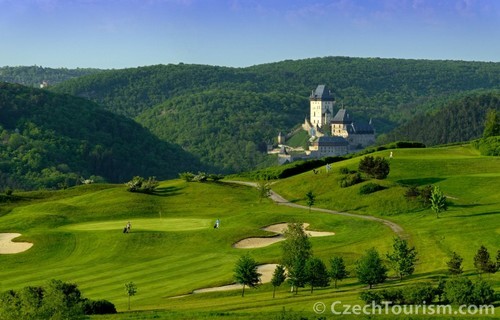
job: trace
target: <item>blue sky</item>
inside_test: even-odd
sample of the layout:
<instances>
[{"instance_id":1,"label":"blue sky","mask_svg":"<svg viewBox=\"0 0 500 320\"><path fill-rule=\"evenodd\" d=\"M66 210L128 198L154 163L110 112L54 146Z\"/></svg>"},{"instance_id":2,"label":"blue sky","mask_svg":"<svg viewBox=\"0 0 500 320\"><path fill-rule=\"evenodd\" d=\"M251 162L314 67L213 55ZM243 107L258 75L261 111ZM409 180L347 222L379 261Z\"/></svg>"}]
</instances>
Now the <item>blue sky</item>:
<instances>
[{"instance_id":1,"label":"blue sky","mask_svg":"<svg viewBox=\"0 0 500 320\"><path fill-rule=\"evenodd\" d=\"M37 65L47 67L79 67L120 68L173 63L189 63L241 67L285 60L332 56L467 60L500 62L500 1L496 0L0 0L0 66Z\"/></svg>"}]
</instances>

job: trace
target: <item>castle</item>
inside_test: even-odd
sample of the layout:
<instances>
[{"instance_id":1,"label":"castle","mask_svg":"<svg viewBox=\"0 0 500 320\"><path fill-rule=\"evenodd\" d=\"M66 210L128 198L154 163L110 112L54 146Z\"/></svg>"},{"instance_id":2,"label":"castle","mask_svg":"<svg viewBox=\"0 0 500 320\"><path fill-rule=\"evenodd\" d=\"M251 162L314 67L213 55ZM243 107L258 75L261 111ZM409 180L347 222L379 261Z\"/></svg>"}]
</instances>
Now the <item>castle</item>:
<instances>
[{"instance_id":1,"label":"castle","mask_svg":"<svg viewBox=\"0 0 500 320\"><path fill-rule=\"evenodd\" d=\"M346 154L366 147L375 143L375 131L371 119L369 122L359 121L354 121L344 107L340 108L334 116L335 98L329 89L324 85L318 85L315 91L314 89L309 97L310 105L310 115L305 120L302 128L308 132L311 144L303 156L297 156L300 158L317 158L329 156L337 156ZM286 147L282 146L282 150L279 163L293 161L293 159L287 152ZM279 141L279 145L284 145L284 139L280 132Z\"/></svg>"}]
</instances>

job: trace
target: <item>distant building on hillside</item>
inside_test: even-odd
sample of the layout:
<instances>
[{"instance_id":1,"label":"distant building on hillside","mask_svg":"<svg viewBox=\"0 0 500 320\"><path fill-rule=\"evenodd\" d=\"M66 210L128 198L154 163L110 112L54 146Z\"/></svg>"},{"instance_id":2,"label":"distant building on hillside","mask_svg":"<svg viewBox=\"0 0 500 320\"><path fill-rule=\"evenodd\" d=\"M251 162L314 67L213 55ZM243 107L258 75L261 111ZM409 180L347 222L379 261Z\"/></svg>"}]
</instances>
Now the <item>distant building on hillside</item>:
<instances>
[{"instance_id":1,"label":"distant building on hillside","mask_svg":"<svg viewBox=\"0 0 500 320\"><path fill-rule=\"evenodd\" d=\"M364 148L375 143L375 131L371 122L358 121L354 121L342 106L333 117L333 108L335 104L335 99L331 91L324 85L318 85L316 89L312 91L310 98L310 117L305 119L303 129L307 131L311 137L312 145L310 148L311 154L317 154L321 157L327 155L338 155L345 154L353 150ZM336 139L321 139L324 135L328 135ZM326 150L330 150L330 154L326 154ZM319 152L320 148L323 151Z\"/></svg>"}]
</instances>

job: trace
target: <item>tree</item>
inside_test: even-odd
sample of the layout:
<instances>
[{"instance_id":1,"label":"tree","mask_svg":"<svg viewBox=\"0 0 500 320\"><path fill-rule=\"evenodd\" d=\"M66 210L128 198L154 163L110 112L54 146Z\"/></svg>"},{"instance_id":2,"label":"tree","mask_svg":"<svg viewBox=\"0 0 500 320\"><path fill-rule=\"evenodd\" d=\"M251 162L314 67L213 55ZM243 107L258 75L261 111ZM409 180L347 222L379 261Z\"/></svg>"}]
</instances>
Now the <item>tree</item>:
<instances>
[{"instance_id":1,"label":"tree","mask_svg":"<svg viewBox=\"0 0 500 320\"><path fill-rule=\"evenodd\" d=\"M282 250L283 254L282 259L283 264L289 271L294 268L292 267L296 260L305 261L312 255L312 247L308 237L304 230L302 223L289 223L283 235L285 239L282 243Z\"/></svg>"},{"instance_id":2,"label":"tree","mask_svg":"<svg viewBox=\"0 0 500 320\"><path fill-rule=\"evenodd\" d=\"M270 184L268 180L261 180L257 182L257 188L259 196L259 202L262 202L262 199L267 198L271 195L271 189Z\"/></svg>"},{"instance_id":3,"label":"tree","mask_svg":"<svg viewBox=\"0 0 500 320\"><path fill-rule=\"evenodd\" d=\"M245 287L246 286L252 287L256 287L260 281L261 274L257 272L257 265L256 261L248 254L244 254L246 255L241 256L237 262L234 271L234 277L236 282L243 285L242 292L242 297L244 297Z\"/></svg>"},{"instance_id":4,"label":"tree","mask_svg":"<svg viewBox=\"0 0 500 320\"><path fill-rule=\"evenodd\" d=\"M314 195L312 191L308 191L310 192L306 193L306 203L309 208L309 212L311 211L311 207L314 205L316 196Z\"/></svg>"},{"instance_id":5,"label":"tree","mask_svg":"<svg viewBox=\"0 0 500 320\"><path fill-rule=\"evenodd\" d=\"M286 279L285 267L282 265L277 265L274 271L273 276L271 280L271 284L273 285L273 298L275 298L275 293L276 287L279 287Z\"/></svg>"},{"instance_id":6,"label":"tree","mask_svg":"<svg viewBox=\"0 0 500 320\"><path fill-rule=\"evenodd\" d=\"M482 138L486 138L494 136L499 136L500 134L500 117L495 109L489 109L487 112L485 121L483 134Z\"/></svg>"},{"instance_id":7,"label":"tree","mask_svg":"<svg viewBox=\"0 0 500 320\"><path fill-rule=\"evenodd\" d=\"M375 284L383 283L387 277L387 269L384 265L383 262L375 248L370 248L372 249L367 250L364 256L359 259L356 264L356 273L358 278L360 282L364 284L368 284L370 289Z\"/></svg>"},{"instance_id":8,"label":"tree","mask_svg":"<svg viewBox=\"0 0 500 320\"><path fill-rule=\"evenodd\" d=\"M490 258L490 255L487 249L487 248L482 245L481 246L474 257L474 265L476 269L479 273L480 275L484 272L494 273L496 270L496 266L492 261Z\"/></svg>"},{"instance_id":9,"label":"tree","mask_svg":"<svg viewBox=\"0 0 500 320\"><path fill-rule=\"evenodd\" d=\"M449 273L453 275L458 275L462 273L463 272L462 267L463 258L460 256L455 252L453 252L451 258L447 263Z\"/></svg>"},{"instance_id":10,"label":"tree","mask_svg":"<svg viewBox=\"0 0 500 320\"><path fill-rule=\"evenodd\" d=\"M417 260L417 252L414 247L409 247L407 241L398 237L394 237L393 242L393 253L387 253L387 257L389 260L392 267L396 272L400 278L401 281L404 276L406 276L413 274L415 267L415 263Z\"/></svg>"},{"instance_id":11,"label":"tree","mask_svg":"<svg viewBox=\"0 0 500 320\"><path fill-rule=\"evenodd\" d=\"M500 250L497 250L496 261L496 270L499 271L500 271Z\"/></svg>"},{"instance_id":12,"label":"tree","mask_svg":"<svg viewBox=\"0 0 500 320\"><path fill-rule=\"evenodd\" d=\"M438 186L434 186L433 190L432 191L430 199L431 205L431 209L436 213L436 217L439 218L439 213L447 210L447 202L446 197Z\"/></svg>"},{"instance_id":13,"label":"tree","mask_svg":"<svg viewBox=\"0 0 500 320\"><path fill-rule=\"evenodd\" d=\"M311 293L313 293L314 287L327 287L329 284L329 277L327 269L324 263L321 259L314 257L310 257L312 258L308 259L305 265L305 271L307 279L307 283L311 285Z\"/></svg>"},{"instance_id":14,"label":"tree","mask_svg":"<svg viewBox=\"0 0 500 320\"><path fill-rule=\"evenodd\" d=\"M334 288L337 288L337 281L341 281L347 277L349 273L347 272L343 258L338 256L334 256L330 261L331 266L330 271L330 276L334 281Z\"/></svg>"},{"instance_id":15,"label":"tree","mask_svg":"<svg viewBox=\"0 0 500 320\"><path fill-rule=\"evenodd\" d=\"M305 268L305 261L307 260L295 260L292 266L289 270L288 275L288 281L292 287L292 291L294 291L296 295L298 292L298 288L304 287L307 282L307 274Z\"/></svg>"},{"instance_id":16,"label":"tree","mask_svg":"<svg viewBox=\"0 0 500 320\"><path fill-rule=\"evenodd\" d=\"M130 297L135 295L137 292L137 286L132 282L130 282L125 284L125 288L128 296L128 310L130 310Z\"/></svg>"},{"instance_id":17,"label":"tree","mask_svg":"<svg viewBox=\"0 0 500 320\"><path fill-rule=\"evenodd\" d=\"M379 157L366 156L360 160L358 168L359 171L367 175L372 178L380 179L384 179L388 176L390 169L389 160L388 162L385 158Z\"/></svg>"}]
</instances>

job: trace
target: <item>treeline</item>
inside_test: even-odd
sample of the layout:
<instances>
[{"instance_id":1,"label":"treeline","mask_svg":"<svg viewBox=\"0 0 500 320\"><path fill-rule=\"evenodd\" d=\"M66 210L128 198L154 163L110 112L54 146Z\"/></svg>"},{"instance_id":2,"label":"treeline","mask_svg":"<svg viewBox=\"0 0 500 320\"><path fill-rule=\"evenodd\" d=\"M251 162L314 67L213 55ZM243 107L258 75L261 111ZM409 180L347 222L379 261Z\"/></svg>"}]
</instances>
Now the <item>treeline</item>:
<instances>
[{"instance_id":1,"label":"treeline","mask_svg":"<svg viewBox=\"0 0 500 320\"><path fill-rule=\"evenodd\" d=\"M7 189L61 188L78 184L81 178L113 182L125 182L135 175L156 176L160 178L171 178L176 176L179 171L203 169L197 159L177 146L158 139L147 130L132 120L103 110L95 104L87 100L66 95L55 94L44 90L30 88L19 85L0 83L0 190Z\"/></svg>"},{"instance_id":2,"label":"treeline","mask_svg":"<svg viewBox=\"0 0 500 320\"><path fill-rule=\"evenodd\" d=\"M39 87L42 82L47 82L49 86L53 85L75 78L99 72L101 71L100 69L88 68L66 69L68 68L48 68L34 65L36 66L28 66L8 67L10 66L0 67L0 81L20 84L32 87Z\"/></svg>"},{"instance_id":3,"label":"treeline","mask_svg":"<svg viewBox=\"0 0 500 320\"><path fill-rule=\"evenodd\" d=\"M203 163L209 163L216 167L221 168L223 173L248 171L258 167L264 167L275 163L275 160L267 156L267 144L272 143L279 130L284 130L304 120L304 113L298 112L291 116L284 114L287 110L301 110L301 105L308 101L303 97L290 93L258 93L228 90L207 90L186 96L171 98L164 103L146 111L137 118L138 121L161 139L178 144L184 149L198 156Z\"/></svg>"},{"instance_id":4,"label":"treeline","mask_svg":"<svg viewBox=\"0 0 500 320\"><path fill-rule=\"evenodd\" d=\"M484 92L472 92L467 95L447 103L438 110L431 113L416 116L412 120L387 134L381 141L408 140L419 141L429 146L470 140L480 138L483 134L487 111L491 109L500 112L500 92L499 90Z\"/></svg>"},{"instance_id":5,"label":"treeline","mask_svg":"<svg viewBox=\"0 0 500 320\"><path fill-rule=\"evenodd\" d=\"M133 117L138 115L145 110L174 97L183 96L206 90L228 90L261 93L273 93L294 94L307 98L312 90L319 84L325 84L333 90L338 101L343 103L357 118L373 117L378 132L386 132L415 115L428 110L421 110L420 106L427 101L463 91L488 88L499 88L500 78L500 64L477 62L355 58L341 57L326 57L264 64L246 68L235 68L186 64L153 66L118 70L111 70L71 80L58 86L54 90L92 99L111 111ZM308 104L304 103L301 110L302 115L308 112ZM284 115L293 116L298 110L287 110Z\"/></svg>"}]
</instances>

